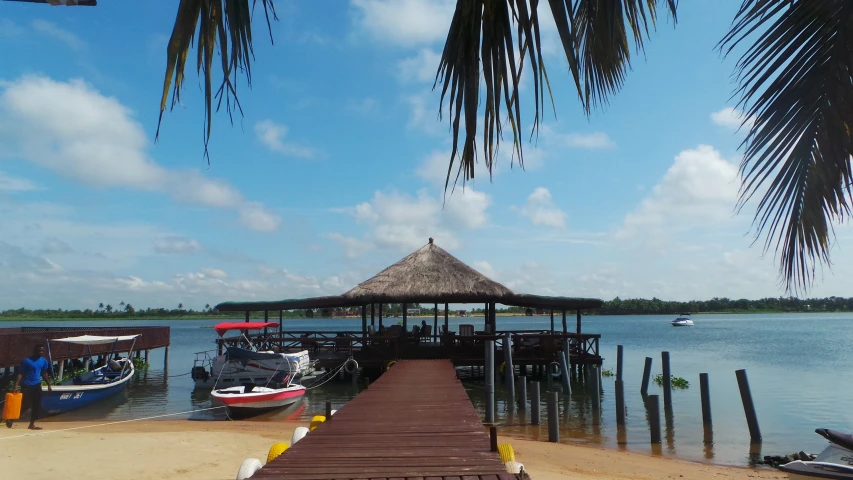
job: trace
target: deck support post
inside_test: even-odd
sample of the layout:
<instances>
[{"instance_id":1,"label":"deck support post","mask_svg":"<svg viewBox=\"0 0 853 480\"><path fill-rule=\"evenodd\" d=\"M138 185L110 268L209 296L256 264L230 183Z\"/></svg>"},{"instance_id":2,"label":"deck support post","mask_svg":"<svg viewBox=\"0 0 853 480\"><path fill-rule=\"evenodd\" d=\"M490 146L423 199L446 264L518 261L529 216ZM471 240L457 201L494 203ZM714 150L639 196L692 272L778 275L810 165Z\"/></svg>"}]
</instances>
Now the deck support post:
<instances>
[{"instance_id":1,"label":"deck support post","mask_svg":"<svg viewBox=\"0 0 853 480\"><path fill-rule=\"evenodd\" d=\"M149 360L149 351L147 348L144 352L144 359L146 364L148 364Z\"/></svg>"},{"instance_id":2,"label":"deck support post","mask_svg":"<svg viewBox=\"0 0 853 480\"><path fill-rule=\"evenodd\" d=\"M562 326L563 334L567 334L567 330L566 311L564 310L562 310Z\"/></svg>"},{"instance_id":3,"label":"deck support post","mask_svg":"<svg viewBox=\"0 0 853 480\"><path fill-rule=\"evenodd\" d=\"M375 329L375 304L373 303L370 304L371 316L371 327L372 325Z\"/></svg>"},{"instance_id":4,"label":"deck support post","mask_svg":"<svg viewBox=\"0 0 853 480\"><path fill-rule=\"evenodd\" d=\"M532 425L539 425L540 423L541 410L540 389L540 381L535 381L531 383L531 396L530 400L531 422Z\"/></svg>"},{"instance_id":5,"label":"deck support post","mask_svg":"<svg viewBox=\"0 0 853 480\"><path fill-rule=\"evenodd\" d=\"M325 411L326 421L328 421L332 419L332 406L331 401L326 401L325 407Z\"/></svg>"},{"instance_id":6,"label":"deck support post","mask_svg":"<svg viewBox=\"0 0 853 480\"><path fill-rule=\"evenodd\" d=\"M362 338L366 340L367 334L367 318L366 305L362 305L362 313L361 311L362 317Z\"/></svg>"},{"instance_id":7,"label":"deck support post","mask_svg":"<svg viewBox=\"0 0 853 480\"><path fill-rule=\"evenodd\" d=\"M518 377L518 385L519 389L518 394L518 409L522 411L526 410L526 405L528 400L527 395L527 378L524 374Z\"/></svg>"},{"instance_id":8,"label":"deck support post","mask_svg":"<svg viewBox=\"0 0 853 480\"><path fill-rule=\"evenodd\" d=\"M623 380L623 346L618 344L617 349L617 363L616 376L616 380L619 381Z\"/></svg>"},{"instance_id":9,"label":"deck support post","mask_svg":"<svg viewBox=\"0 0 853 480\"><path fill-rule=\"evenodd\" d=\"M402 306L403 326L403 331L406 332L408 331L407 327L408 327L407 319L408 319L407 307L408 303L404 303L400 306Z\"/></svg>"},{"instance_id":10,"label":"deck support post","mask_svg":"<svg viewBox=\"0 0 853 480\"><path fill-rule=\"evenodd\" d=\"M561 370L562 382L564 386L564 393L568 395L572 394L570 382L569 372L570 356L570 343L568 339L563 342L563 353L559 355L561 362L560 368Z\"/></svg>"},{"instance_id":11,"label":"deck support post","mask_svg":"<svg viewBox=\"0 0 853 480\"><path fill-rule=\"evenodd\" d=\"M250 311L246 310L248 311L245 311L245 321L247 324L250 320Z\"/></svg>"},{"instance_id":12,"label":"deck support post","mask_svg":"<svg viewBox=\"0 0 853 480\"><path fill-rule=\"evenodd\" d=\"M513 368L512 357L511 336L509 332L504 334L503 346L505 367L504 368L505 380L507 387L509 390L509 396L510 400L507 404L509 409L512 409L512 405L515 399L514 369Z\"/></svg>"},{"instance_id":13,"label":"deck support post","mask_svg":"<svg viewBox=\"0 0 853 480\"><path fill-rule=\"evenodd\" d=\"M647 404L648 416L650 427L650 439L652 444L657 444L661 443L660 407L659 396L657 395L650 395L647 399Z\"/></svg>"},{"instance_id":14,"label":"deck support post","mask_svg":"<svg viewBox=\"0 0 853 480\"><path fill-rule=\"evenodd\" d=\"M710 399L709 386L709 378L708 373L700 373L700 390L701 404L703 423L704 426L710 426L712 423Z\"/></svg>"},{"instance_id":15,"label":"deck support post","mask_svg":"<svg viewBox=\"0 0 853 480\"><path fill-rule=\"evenodd\" d=\"M547 407L548 423L548 434L549 442L555 443L559 443L560 439L559 428L558 395L558 392L553 391L548 393Z\"/></svg>"},{"instance_id":16,"label":"deck support post","mask_svg":"<svg viewBox=\"0 0 853 480\"><path fill-rule=\"evenodd\" d=\"M496 426L489 426L490 444L490 449L493 453L498 451L498 447L497 428Z\"/></svg>"},{"instance_id":17,"label":"deck support post","mask_svg":"<svg viewBox=\"0 0 853 480\"><path fill-rule=\"evenodd\" d=\"M170 347L168 344L165 348L164 359L164 370L168 371L169 355Z\"/></svg>"},{"instance_id":18,"label":"deck support post","mask_svg":"<svg viewBox=\"0 0 853 480\"><path fill-rule=\"evenodd\" d=\"M445 303L444 306L444 323L445 333L449 333L449 310L448 312L449 307L449 303Z\"/></svg>"},{"instance_id":19,"label":"deck support post","mask_svg":"<svg viewBox=\"0 0 853 480\"><path fill-rule=\"evenodd\" d=\"M434 303L434 321L432 334L433 340L434 342L438 337L438 303Z\"/></svg>"},{"instance_id":20,"label":"deck support post","mask_svg":"<svg viewBox=\"0 0 853 480\"><path fill-rule=\"evenodd\" d=\"M381 302L379 305L378 317L379 331L383 330L383 305Z\"/></svg>"},{"instance_id":21,"label":"deck support post","mask_svg":"<svg viewBox=\"0 0 853 480\"><path fill-rule=\"evenodd\" d=\"M671 373L669 352L662 352L662 368L663 392L664 400L663 398L664 408L668 408L672 406L671 391Z\"/></svg>"},{"instance_id":22,"label":"deck support post","mask_svg":"<svg viewBox=\"0 0 853 480\"><path fill-rule=\"evenodd\" d=\"M600 395L600 377L598 372L601 370L595 365L591 366L590 385L592 406L594 417L594 421L597 425L600 415L601 398Z\"/></svg>"},{"instance_id":23,"label":"deck support post","mask_svg":"<svg viewBox=\"0 0 853 480\"><path fill-rule=\"evenodd\" d=\"M283 335L283 310L279 310L279 342L281 342L281 338ZM278 344L281 345L281 343Z\"/></svg>"},{"instance_id":24,"label":"deck support post","mask_svg":"<svg viewBox=\"0 0 853 480\"><path fill-rule=\"evenodd\" d=\"M554 332L555 325L554 324L554 311L552 308L550 311L550 330L552 335Z\"/></svg>"},{"instance_id":25,"label":"deck support post","mask_svg":"<svg viewBox=\"0 0 853 480\"><path fill-rule=\"evenodd\" d=\"M579 336L582 332L581 327L581 312L579 308L576 312L576 332Z\"/></svg>"},{"instance_id":26,"label":"deck support post","mask_svg":"<svg viewBox=\"0 0 853 480\"><path fill-rule=\"evenodd\" d=\"M616 422L617 426L625 426L625 415L624 392L624 385L623 380L617 379L615 382Z\"/></svg>"},{"instance_id":27,"label":"deck support post","mask_svg":"<svg viewBox=\"0 0 853 480\"><path fill-rule=\"evenodd\" d=\"M653 359L650 357L645 357L645 363L641 386L641 395L643 396L647 395L649 384Z\"/></svg>"},{"instance_id":28,"label":"deck support post","mask_svg":"<svg viewBox=\"0 0 853 480\"><path fill-rule=\"evenodd\" d=\"M735 372L742 402L752 443L760 443L762 439L752 398L747 376L745 369L740 369Z\"/></svg>"},{"instance_id":29,"label":"deck support post","mask_svg":"<svg viewBox=\"0 0 853 480\"><path fill-rule=\"evenodd\" d=\"M486 405L485 409L486 415L485 423L489 424L495 424L495 364L494 360L495 344L495 340L487 340L485 343L485 370L486 396Z\"/></svg>"}]
</instances>

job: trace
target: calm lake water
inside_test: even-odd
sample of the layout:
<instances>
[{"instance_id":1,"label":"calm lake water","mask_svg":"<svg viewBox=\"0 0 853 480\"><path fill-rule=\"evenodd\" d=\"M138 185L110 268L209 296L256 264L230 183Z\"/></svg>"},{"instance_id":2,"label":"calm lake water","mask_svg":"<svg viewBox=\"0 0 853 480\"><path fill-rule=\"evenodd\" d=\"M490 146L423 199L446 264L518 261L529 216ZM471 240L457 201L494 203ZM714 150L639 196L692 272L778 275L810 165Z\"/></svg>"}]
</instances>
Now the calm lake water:
<instances>
[{"instance_id":1,"label":"calm lake water","mask_svg":"<svg viewBox=\"0 0 853 480\"><path fill-rule=\"evenodd\" d=\"M853 393L853 358L850 354L853 336L849 328L853 314L834 314L695 315L693 328L671 328L671 316L592 316L584 318L584 333L602 333L601 348L605 368L615 371L616 345L624 345L624 376L627 416L624 438L617 434L615 415L614 378L602 377L601 418L595 422L590 401L580 388L571 397L561 396L561 441L587 443L700 461L747 466L750 456L749 437L734 371L743 368L747 371L763 439L758 455L779 455L796 451L819 452L826 442L812 431L821 427L853 432L853 410L847 408ZM152 352L149 369L133 381L126 394L103 404L45 420L126 420L202 409L210 406L207 392L193 392L193 383L188 374L196 352L213 349L216 334L211 328L218 320L162 320L126 321L123 325L170 325L171 347L168 369L163 368L163 349ZM690 381L690 388L673 391L672 417L665 419L661 410L663 444L653 449L650 445L647 419L639 390L645 357L653 357L653 374L661 373L661 351L670 351L672 374ZM358 393L348 382L334 382L308 392L302 403L285 411L255 419L268 422L289 418L309 419L313 414L323 412L326 400L339 407ZM547 441L545 397L543 384L542 426L530 426L526 414L508 412L501 383L497 387L499 430ZM286 330L358 330L359 319L306 319L285 321ZM704 443L698 377L701 372L709 373L713 421L713 444ZM549 317L498 317L498 329L548 329ZM47 326L106 326L113 322L2 322L2 326L32 325ZM482 412L484 391L482 379L464 382L476 407ZM225 415L208 411L164 417L172 419L221 420ZM483 318L451 318L451 328L460 323L472 323L480 329ZM662 390L652 383L648 394L662 394Z\"/></svg>"}]
</instances>

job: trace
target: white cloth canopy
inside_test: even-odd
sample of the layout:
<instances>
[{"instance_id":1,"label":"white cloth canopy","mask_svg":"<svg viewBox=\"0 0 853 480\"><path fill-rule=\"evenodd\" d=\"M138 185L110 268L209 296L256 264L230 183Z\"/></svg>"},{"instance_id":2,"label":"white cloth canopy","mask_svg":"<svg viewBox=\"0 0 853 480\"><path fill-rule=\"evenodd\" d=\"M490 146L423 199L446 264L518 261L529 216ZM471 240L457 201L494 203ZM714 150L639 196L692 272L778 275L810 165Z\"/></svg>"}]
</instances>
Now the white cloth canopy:
<instances>
[{"instance_id":1,"label":"white cloth canopy","mask_svg":"<svg viewBox=\"0 0 853 480\"><path fill-rule=\"evenodd\" d=\"M55 339L51 339L51 341L71 343L83 345L92 345L109 344L118 341L123 341L132 340L140 336L139 333L135 335L117 336L104 336L84 335L80 336Z\"/></svg>"}]
</instances>

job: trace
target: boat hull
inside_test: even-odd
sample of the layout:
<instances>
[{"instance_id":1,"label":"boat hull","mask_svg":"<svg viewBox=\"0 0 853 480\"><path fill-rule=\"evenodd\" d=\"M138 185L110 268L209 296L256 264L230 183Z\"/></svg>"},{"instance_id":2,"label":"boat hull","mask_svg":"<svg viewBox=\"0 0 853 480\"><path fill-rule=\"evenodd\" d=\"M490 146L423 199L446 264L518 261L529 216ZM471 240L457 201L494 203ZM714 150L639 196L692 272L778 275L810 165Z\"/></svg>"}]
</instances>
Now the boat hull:
<instances>
[{"instance_id":1,"label":"boat hull","mask_svg":"<svg viewBox=\"0 0 853 480\"><path fill-rule=\"evenodd\" d=\"M90 385L59 385L53 386L51 391L47 391L47 387L42 387L42 411L44 415L56 415L86 407L104 400L117 394L124 390L134 373L133 365L129 362L129 371L121 378L109 383Z\"/></svg>"},{"instance_id":2,"label":"boat hull","mask_svg":"<svg viewBox=\"0 0 853 480\"><path fill-rule=\"evenodd\" d=\"M274 410L288 407L300 401L304 395L306 390L304 386L293 386L281 389L274 389L261 387L254 389L248 393L243 393L245 387L240 386L211 391L212 402L227 407L229 414L233 417L245 418Z\"/></svg>"},{"instance_id":3,"label":"boat hull","mask_svg":"<svg viewBox=\"0 0 853 480\"><path fill-rule=\"evenodd\" d=\"M841 480L849 480L853 479L853 467L849 466L825 462L800 461L798 460L784 465L779 468L787 474L790 480L814 480L818 479Z\"/></svg>"}]
</instances>

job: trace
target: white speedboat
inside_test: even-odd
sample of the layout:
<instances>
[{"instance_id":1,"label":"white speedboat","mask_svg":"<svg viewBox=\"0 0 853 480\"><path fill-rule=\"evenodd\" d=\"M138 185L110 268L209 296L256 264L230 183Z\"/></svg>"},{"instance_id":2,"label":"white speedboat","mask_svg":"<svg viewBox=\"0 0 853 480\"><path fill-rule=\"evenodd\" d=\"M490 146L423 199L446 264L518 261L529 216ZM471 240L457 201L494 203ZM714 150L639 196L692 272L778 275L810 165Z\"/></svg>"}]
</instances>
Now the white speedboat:
<instances>
[{"instance_id":1,"label":"white speedboat","mask_svg":"<svg viewBox=\"0 0 853 480\"><path fill-rule=\"evenodd\" d=\"M676 319L671 322L672 326L676 327L687 326L694 326L693 322L690 318L688 313L682 313Z\"/></svg>"},{"instance_id":2,"label":"white speedboat","mask_svg":"<svg viewBox=\"0 0 853 480\"><path fill-rule=\"evenodd\" d=\"M283 385L278 388L248 384L213 390L211 394L212 403L226 406L231 418L246 418L266 412L287 407L301 400L306 390L304 386L290 384L287 378Z\"/></svg>"},{"instance_id":3,"label":"white speedboat","mask_svg":"<svg viewBox=\"0 0 853 480\"><path fill-rule=\"evenodd\" d=\"M277 353L270 351L258 351L244 333L251 330L259 330L271 327L277 327L277 323L224 322L213 327L221 337L229 330L241 330L241 338L245 344L254 348L227 347L224 353L217 355L215 351L197 352L191 375L196 388L205 388L228 387L251 383L262 385L267 383L276 375L288 374L294 381L313 373L308 351L304 350L294 353Z\"/></svg>"},{"instance_id":4,"label":"white speedboat","mask_svg":"<svg viewBox=\"0 0 853 480\"><path fill-rule=\"evenodd\" d=\"M795 460L779 467L782 471L786 472L791 480L811 480L820 479L843 480L853 480L853 435L827 429L816 429L815 432L827 439L830 443L814 460L810 461Z\"/></svg>"}]
</instances>

